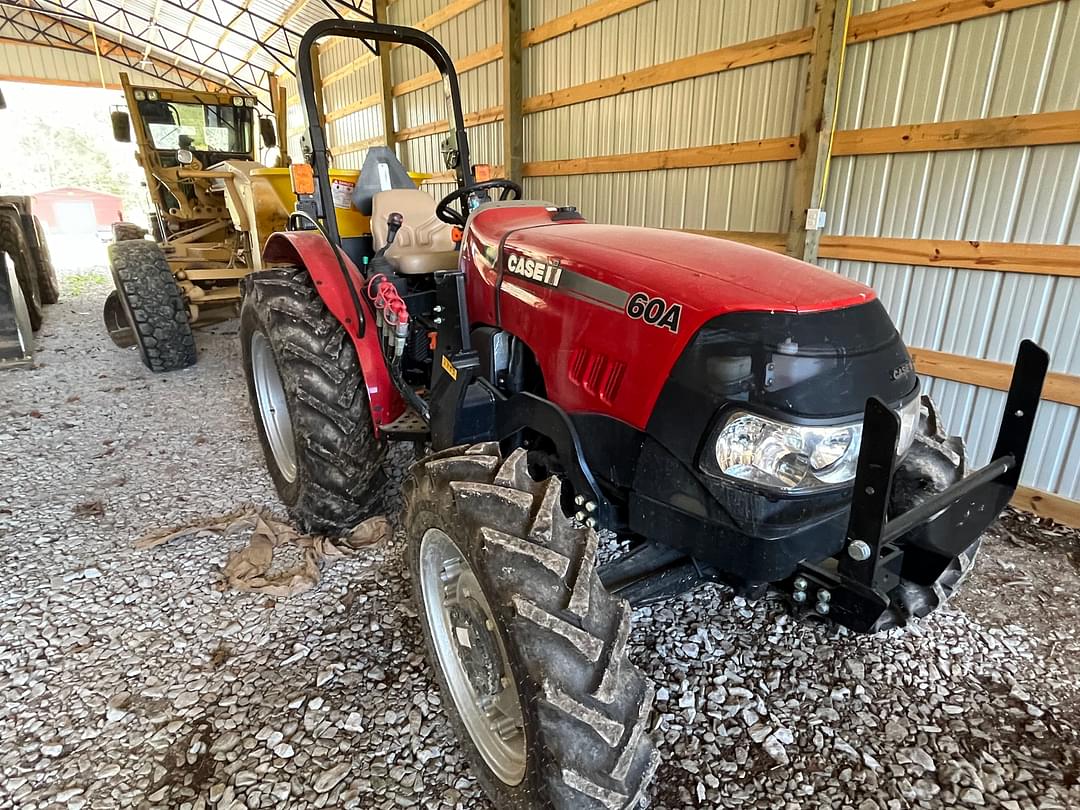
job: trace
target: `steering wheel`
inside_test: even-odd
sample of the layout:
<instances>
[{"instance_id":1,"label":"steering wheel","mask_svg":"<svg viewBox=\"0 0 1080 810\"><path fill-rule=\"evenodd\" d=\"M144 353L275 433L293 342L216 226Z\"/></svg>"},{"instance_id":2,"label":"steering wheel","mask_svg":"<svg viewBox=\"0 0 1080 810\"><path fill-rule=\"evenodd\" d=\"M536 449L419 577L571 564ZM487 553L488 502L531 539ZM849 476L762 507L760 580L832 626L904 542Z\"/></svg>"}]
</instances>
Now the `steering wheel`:
<instances>
[{"instance_id":1,"label":"steering wheel","mask_svg":"<svg viewBox=\"0 0 1080 810\"><path fill-rule=\"evenodd\" d=\"M523 195L521 186L512 181L500 178L476 183L453 191L444 197L437 205L436 216L443 222L457 227L464 228L466 224L468 213L463 213L456 208L450 206L454 203L460 203L465 206L469 197L473 195L482 195L487 196L486 192L492 189L503 189L498 198L499 201L514 200L521 200Z\"/></svg>"}]
</instances>

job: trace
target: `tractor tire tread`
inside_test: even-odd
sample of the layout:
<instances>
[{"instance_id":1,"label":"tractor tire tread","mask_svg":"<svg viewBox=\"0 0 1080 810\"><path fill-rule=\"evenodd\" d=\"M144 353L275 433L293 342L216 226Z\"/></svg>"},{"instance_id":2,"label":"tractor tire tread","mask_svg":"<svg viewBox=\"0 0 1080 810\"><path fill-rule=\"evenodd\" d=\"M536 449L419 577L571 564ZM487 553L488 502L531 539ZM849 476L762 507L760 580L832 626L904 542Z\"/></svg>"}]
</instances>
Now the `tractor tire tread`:
<instances>
[{"instance_id":1,"label":"tractor tire tread","mask_svg":"<svg viewBox=\"0 0 1080 810\"><path fill-rule=\"evenodd\" d=\"M145 365L153 372L175 371L193 365L197 359L195 341L184 299L163 253L156 243L145 240L129 240L109 245L108 252L113 279L123 306L128 316Z\"/></svg>"},{"instance_id":2,"label":"tractor tire tread","mask_svg":"<svg viewBox=\"0 0 1080 810\"><path fill-rule=\"evenodd\" d=\"M613 810L640 806L660 759L649 731L654 693L652 683L627 657L631 610L625 601L606 592L596 573L597 534L566 517L560 505L561 483L556 477L537 482L528 474L526 450L518 448L503 460L497 444L488 443L438 453L416 464L405 484L406 526L414 567L426 515L460 516L460 528L470 536L478 551L469 560L483 584L493 610L511 640L527 677L523 702L535 701L536 749L541 751L531 801L561 810ZM506 807L533 807L528 800L503 798Z\"/></svg>"},{"instance_id":3,"label":"tractor tire tread","mask_svg":"<svg viewBox=\"0 0 1080 810\"><path fill-rule=\"evenodd\" d=\"M32 330L36 332L40 329L43 322L43 303L34 261L23 229L22 218L17 211L10 209L0 210L0 253L7 253L13 261L16 276L24 297Z\"/></svg>"},{"instance_id":4,"label":"tractor tire tread","mask_svg":"<svg viewBox=\"0 0 1080 810\"><path fill-rule=\"evenodd\" d=\"M307 531L336 535L351 529L366 515L382 488L385 445L375 434L362 371L351 339L322 301L306 269L280 267L250 275L245 282L245 305L253 308L273 346L284 384L294 393L293 415L300 465L306 472L295 503L287 505L294 518Z\"/></svg>"},{"instance_id":5,"label":"tractor tire tread","mask_svg":"<svg viewBox=\"0 0 1080 810\"><path fill-rule=\"evenodd\" d=\"M59 283L53 262L43 226L37 216L32 216L36 239L39 247L37 253L37 280L42 304L50 305L58 303L60 296Z\"/></svg>"}]
</instances>

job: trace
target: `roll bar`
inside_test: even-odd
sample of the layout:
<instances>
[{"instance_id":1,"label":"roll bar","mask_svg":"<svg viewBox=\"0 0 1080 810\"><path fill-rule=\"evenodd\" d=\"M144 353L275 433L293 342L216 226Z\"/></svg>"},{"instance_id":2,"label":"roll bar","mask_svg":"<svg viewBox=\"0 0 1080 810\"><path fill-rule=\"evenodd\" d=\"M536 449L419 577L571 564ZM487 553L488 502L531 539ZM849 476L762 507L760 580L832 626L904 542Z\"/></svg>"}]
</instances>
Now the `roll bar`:
<instances>
[{"instance_id":1,"label":"roll bar","mask_svg":"<svg viewBox=\"0 0 1080 810\"><path fill-rule=\"evenodd\" d=\"M397 43L417 47L429 56L443 75L452 109L452 123L460 157L460 181L464 186L475 183L464 121L458 77L451 57L439 42L424 32L413 28L377 23L334 19L317 22L303 35L297 52L300 93L307 122L314 174L317 179L319 201L327 237L336 245L340 244L340 235L337 225L329 179L328 149L324 130L321 124L315 91L312 59L316 42L321 38L329 36Z\"/></svg>"}]
</instances>

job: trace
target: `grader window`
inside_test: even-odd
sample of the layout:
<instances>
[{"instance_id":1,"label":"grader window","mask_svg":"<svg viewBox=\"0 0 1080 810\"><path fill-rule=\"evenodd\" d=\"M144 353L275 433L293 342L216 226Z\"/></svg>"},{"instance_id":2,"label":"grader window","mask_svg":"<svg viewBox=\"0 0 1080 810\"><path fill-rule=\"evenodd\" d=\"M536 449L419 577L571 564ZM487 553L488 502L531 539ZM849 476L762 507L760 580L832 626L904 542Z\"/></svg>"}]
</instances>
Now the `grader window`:
<instances>
[{"instance_id":1,"label":"grader window","mask_svg":"<svg viewBox=\"0 0 1080 810\"><path fill-rule=\"evenodd\" d=\"M248 107L155 101L139 102L140 112L146 124L149 136L157 150L173 150L184 148L219 154L250 155L252 147L253 111Z\"/></svg>"}]
</instances>

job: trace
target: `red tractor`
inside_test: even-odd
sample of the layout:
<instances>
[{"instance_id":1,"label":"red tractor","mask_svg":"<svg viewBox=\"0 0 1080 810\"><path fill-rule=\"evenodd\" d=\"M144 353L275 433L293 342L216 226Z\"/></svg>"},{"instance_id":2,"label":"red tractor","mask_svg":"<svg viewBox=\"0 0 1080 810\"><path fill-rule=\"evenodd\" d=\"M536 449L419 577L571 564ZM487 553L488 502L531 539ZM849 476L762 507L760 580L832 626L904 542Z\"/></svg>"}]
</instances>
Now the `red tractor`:
<instances>
[{"instance_id":1,"label":"red tractor","mask_svg":"<svg viewBox=\"0 0 1080 810\"><path fill-rule=\"evenodd\" d=\"M971 567L983 534L1015 492L1048 363L1047 354L1030 342L1022 343L992 462L966 476L963 443L944 434L935 409L921 392L909 353L872 289L799 261L709 237L649 229L589 224L575 208L525 200L514 181L475 179L452 59L434 39L414 29L339 20L316 24L301 40L299 67L315 183L299 192L289 231L273 234L263 249L268 269L246 277L241 322L244 361L261 441L278 492L296 520L310 532L338 533L360 522L379 491L387 443L406 440L428 455L414 466L406 485L406 553L432 667L446 699L443 704L477 776L497 807L618 808L636 806L657 766L658 753L649 733L653 687L626 655L632 606L665 598L712 580L750 597L781 590L796 610L862 632L876 632L929 614L952 594ZM329 179L327 146L315 103L310 54L324 35L417 46L431 57L445 78L453 130L445 154L460 187L438 203L414 186L388 149L370 154L350 202L371 217L371 238L341 237L334 213L343 192ZM596 561L600 529L622 540L612 560Z\"/></svg>"}]
</instances>

